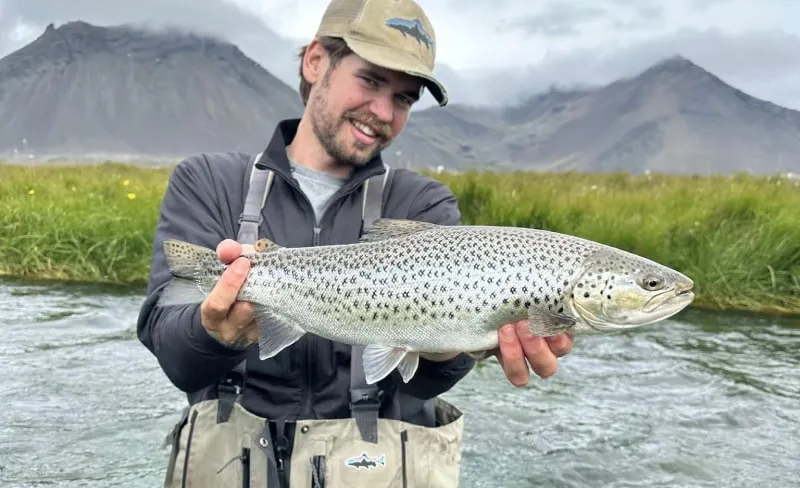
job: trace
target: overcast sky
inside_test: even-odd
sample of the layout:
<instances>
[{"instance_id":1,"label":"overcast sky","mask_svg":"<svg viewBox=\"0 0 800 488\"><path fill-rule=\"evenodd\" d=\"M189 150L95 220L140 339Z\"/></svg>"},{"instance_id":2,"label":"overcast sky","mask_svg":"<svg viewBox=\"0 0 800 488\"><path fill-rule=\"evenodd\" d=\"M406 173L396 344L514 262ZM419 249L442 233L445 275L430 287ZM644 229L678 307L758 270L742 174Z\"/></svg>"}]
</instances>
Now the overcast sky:
<instances>
[{"instance_id":1,"label":"overcast sky","mask_svg":"<svg viewBox=\"0 0 800 488\"><path fill-rule=\"evenodd\" d=\"M511 97L525 96L555 84L563 85L607 83L620 77L633 75L666 56L682 54L734 86L760 98L799 110L800 104L800 1L780 0L419 0L433 21L437 36L439 58L454 101L487 102L499 97L492 91L504 86ZM124 22L177 23L221 35L240 45L244 52L295 87L295 67L290 44L272 35L267 28L296 44L311 37L328 0L0 0L0 57L34 39L49 22L61 23L78 19L105 25Z\"/></svg>"}]
</instances>

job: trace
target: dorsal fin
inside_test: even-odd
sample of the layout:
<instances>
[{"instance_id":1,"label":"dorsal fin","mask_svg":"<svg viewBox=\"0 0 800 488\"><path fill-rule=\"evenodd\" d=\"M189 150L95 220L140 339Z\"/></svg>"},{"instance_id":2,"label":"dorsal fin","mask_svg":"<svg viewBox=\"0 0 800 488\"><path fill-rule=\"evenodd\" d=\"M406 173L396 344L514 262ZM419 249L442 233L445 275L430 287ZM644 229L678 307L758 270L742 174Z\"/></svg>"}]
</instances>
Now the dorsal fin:
<instances>
[{"instance_id":1,"label":"dorsal fin","mask_svg":"<svg viewBox=\"0 0 800 488\"><path fill-rule=\"evenodd\" d=\"M267 238L262 238L257 241L254 245L255 252L264 253L269 252L276 251L282 248L282 247L278 245L269 239Z\"/></svg>"},{"instance_id":2,"label":"dorsal fin","mask_svg":"<svg viewBox=\"0 0 800 488\"><path fill-rule=\"evenodd\" d=\"M436 229L439 225L431 223L402 219L379 218L374 221L372 228L365 230L363 235L360 239L360 242L371 242L409 235L424 231Z\"/></svg>"}]
</instances>

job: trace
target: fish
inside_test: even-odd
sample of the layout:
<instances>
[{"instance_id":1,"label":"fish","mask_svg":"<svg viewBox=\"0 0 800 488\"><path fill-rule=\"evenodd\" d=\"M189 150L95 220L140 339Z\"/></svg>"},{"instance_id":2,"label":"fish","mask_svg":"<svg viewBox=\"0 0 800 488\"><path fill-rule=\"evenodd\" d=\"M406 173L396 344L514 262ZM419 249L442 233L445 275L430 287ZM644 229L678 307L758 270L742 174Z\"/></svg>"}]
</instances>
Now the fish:
<instances>
[{"instance_id":1,"label":"fish","mask_svg":"<svg viewBox=\"0 0 800 488\"><path fill-rule=\"evenodd\" d=\"M548 230L510 226L446 225L403 219L380 218L354 243L304 247L283 247L264 237L247 256L252 265L237 298L252 303L257 324L259 359L270 359L308 333L363 348L363 367L368 384L375 384L397 369L404 383L412 380L417 370L421 353L466 353L479 360L498 347L497 331L501 325L527 319L529 332L544 337L566 333L572 336L606 334L653 324L675 315L694 301L693 280L679 271L644 257L602 243ZM216 250L169 238L162 243L171 278L157 302L159 306L202 302L214 287L227 266L218 260Z\"/></svg>"}]
</instances>

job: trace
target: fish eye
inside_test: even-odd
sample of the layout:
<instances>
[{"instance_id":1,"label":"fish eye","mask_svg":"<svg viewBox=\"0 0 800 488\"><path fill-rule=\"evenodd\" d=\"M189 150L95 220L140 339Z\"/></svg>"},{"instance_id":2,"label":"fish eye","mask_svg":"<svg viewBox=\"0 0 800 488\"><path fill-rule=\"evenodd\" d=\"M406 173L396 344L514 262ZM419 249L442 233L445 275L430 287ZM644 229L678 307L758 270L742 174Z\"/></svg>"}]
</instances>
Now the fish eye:
<instances>
[{"instance_id":1,"label":"fish eye","mask_svg":"<svg viewBox=\"0 0 800 488\"><path fill-rule=\"evenodd\" d=\"M643 288L649 291L654 291L663 288L663 281L660 277L653 275L646 275L642 280L641 284Z\"/></svg>"}]
</instances>

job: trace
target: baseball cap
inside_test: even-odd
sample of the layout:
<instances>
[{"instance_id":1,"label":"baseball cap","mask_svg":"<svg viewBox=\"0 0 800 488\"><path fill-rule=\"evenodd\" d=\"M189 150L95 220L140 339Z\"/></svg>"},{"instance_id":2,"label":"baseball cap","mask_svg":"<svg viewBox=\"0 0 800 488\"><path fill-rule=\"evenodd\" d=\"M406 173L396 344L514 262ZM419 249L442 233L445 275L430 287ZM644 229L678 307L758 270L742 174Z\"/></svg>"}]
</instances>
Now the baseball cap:
<instances>
[{"instance_id":1,"label":"baseball cap","mask_svg":"<svg viewBox=\"0 0 800 488\"><path fill-rule=\"evenodd\" d=\"M332 0L324 13L317 31L316 35L341 38L355 54L369 62L387 69L403 72L421 79L422 83L431 93L441 107L448 103L448 95L444 86L433 74L436 50L434 29L422 8L414 0Z\"/></svg>"}]
</instances>

